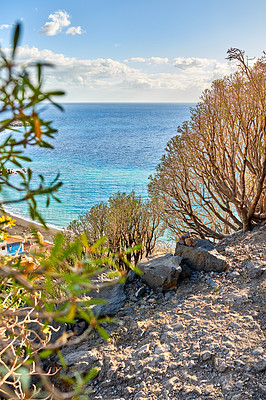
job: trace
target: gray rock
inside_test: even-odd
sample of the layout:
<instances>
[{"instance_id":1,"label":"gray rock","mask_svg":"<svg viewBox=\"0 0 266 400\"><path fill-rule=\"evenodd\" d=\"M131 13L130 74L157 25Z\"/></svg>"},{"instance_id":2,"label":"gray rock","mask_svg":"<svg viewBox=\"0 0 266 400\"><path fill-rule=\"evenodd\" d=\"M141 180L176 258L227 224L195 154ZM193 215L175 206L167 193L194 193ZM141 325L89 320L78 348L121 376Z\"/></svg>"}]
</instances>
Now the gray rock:
<instances>
[{"instance_id":1,"label":"gray rock","mask_svg":"<svg viewBox=\"0 0 266 400\"><path fill-rule=\"evenodd\" d=\"M224 300L230 302L228 303L239 305L244 304L249 302L248 294L242 291L238 291L240 292L236 292L224 297Z\"/></svg>"},{"instance_id":2,"label":"gray rock","mask_svg":"<svg viewBox=\"0 0 266 400\"><path fill-rule=\"evenodd\" d=\"M172 292L166 292L164 296L165 300L167 301L171 299L172 297Z\"/></svg>"},{"instance_id":3,"label":"gray rock","mask_svg":"<svg viewBox=\"0 0 266 400\"><path fill-rule=\"evenodd\" d=\"M202 239L203 240L198 240L196 246L192 247L181 245L177 243L175 251L175 256L182 257L182 264L185 264L193 270L209 272L211 271L220 272L225 270L227 262L226 258L218 253L218 252L210 242Z\"/></svg>"},{"instance_id":4,"label":"gray rock","mask_svg":"<svg viewBox=\"0 0 266 400\"><path fill-rule=\"evenodd\" d=\"M209 240L205 239L195 239L196 243L196 248L199 248L211 251L215 248L214 246Z\"/></svg>"},{"instance_id":5,"label":"gray rock","mask_svg":"<svg viewBox=\"0 0 266 400\"><path fill-rule=\"evenodd\" d=\"M219 372L224 372L226 371L228 367L224 360L220 358L215 358L214 363L214 368Z\"/></svg>"},{"instance_id":6,"label":"gray rock","mask_svg":"<svg viewBox=\"0 0 266 400\"><path fill-rule=\"evenodd\" d=\"M260 359L259 359L253 362L253 366L256 372L262 372L266 370L266 359L262 358Z\"/></svg>"},{"instance_id":7,"label":"gray rock","mask_svg":"<svg viewBox=\"0 0 266 400\"><path fill-rule=\"evenodd\" d=\"M62 350L62 353L66 367L61 372L71 378L75 376L76 372L83 374L88 372L94 367L98 367L102 364L97 355L97 354L94 350L90 351L87 349L76 349L66 348ZM61 365L61 363L58 359L58 364Z\"/></svg>"},{"instance_id":8,"label":"gray rock","mask_svg":"<svg viewBox=\"0 0 266 400\"><path fill-rule=\"evenodd\" d=\"M231 321L228 326L231 328L236 329L240 329L241 328L240 325L232 321Z\"/></svg>"},{"instance_id":9,"label":"gray rock","mask_svg":"<svg viewBox=\"0 0 266 400\"><path fill-rule=\"evenodd\" d=\"M139 288L135 294L135 295L137 298L142 297L143 297L144 293L145 295L146 290L147 289L143 286Z\"/></svg>"},{"instance_id":10,"label":"gray rock","mask_svg":"<svg viewBox=\"0 0 266 400\"><path fill-rule=\"evenodd\" d=\"M262 355L264 353L264 349L261 347L257 347L259 348L255 348L252 352L253 355L258 357Z\"/></svg>"},{"instance_id":11,"label":"gray rock","mask_svg":"<svg viewBox=\"0 0 266 400\"><path fill-rule=\"evenodd\" d=\"M210 278L206 280L206 283L210 286L216 289L220 286L219 285L211 279Z\"/></svg>"},{"instance_id":12,"label":"gray rock","mask_svg":"<svg viewBox=\"0 0 266 400\"><path fill-rule=\"evenodd\" d=\"M175 288L178 280L182 271L181 266L180 268L181 257L177 257L170 254L168 254L163 256L150 258L148 261L139 263L138 266L143 273L141 277L151 288L161 290L170 290Z\"/></svg>"},{"instance_id":13,"label":"gray rock","mask_svg":"<svg viewBox=\"0 0 266 400\"><path fill-rule=\"evenodd\" d=\"M230 277L235 278L239 278L240 276L239 272L235 271L233 271L230 273Z\"/></svg>"},{"instance_id":14,"label":"gray rock","mask_svg":"<svg viewBox=\"0 0 266 400\"><path fill-rule=\"evenodd\" d=\"M126 295L124 289L124 284L116 283L104 288L100 288L99 291L94 290L90 292L84 297L88 298L98 299L102 299L106 301L106 304L99 304L92 306L93 312L94 310L95 315L100 316L111 316L115 315L122 309L125 304L126 300Z\"/></svg>"},{"instance_id":15,"label":"gray rock","mask_svg":"<svg viewBox=\"0 0 266 400\"><path fill-rule=\"evenodd\" d=\"M266 269L264 264L257 262L249 262L246 266L246 270L249 277L249 278L254 279L259 278L263 273Z\"/></svg>"},{"instance_id":16,"label":"gray rock","mask_svg":"<svg viewBox=\"0 0 266 400\"><path fill-rule=\"evenodd\" d=\"M39 323L35 322L30 322L32 317L33 321L36 317L34 316L35 312L35 309L31 307L23 307L14 312L14 314L18 313L18 321L23 321L25 317L21 317L19 314L28 313L28 317L25 326L30 330L29 334L29 338L37 344L41 343L40 342L40 338L44 338L45 334L44 336L42 329L42 324L46 322L43 318L39 319ZM66 330L66 324L54 320L48 323L50 333L51 333L50 343L55 343L63 334Z\"/></svg>"},{"instance_id":17,"label":"gray rock","mask_svg":"<svg viewBox=\"0 0 266 400\"><path fill-rule=\"evenodd\" d=\"M211 359L212 357L212 353L208 351L205 351L201 353L201 357L202 361L206 361Z\"/></svg>"},{"instance_id":18,"label":"gray rock","mask_svg":"<svg viewBox=\"0 0 266 400\"><path fill-rule=\"evenodd\" d=\"M172 327L174 331L182 330L184 328L183 324L179 323L175 324L173 324Z\"/></svg>"},{"instance_id":19,"label":"gray rock","mask_svg":"<svg viewBox=\"0 0 266 400\"><path fill-rule=\"evenodd\" d=\"M92 364L97 361L98 361L98 358L95 352L81 349L82 350L75 349L74 351L70 349L62 352L66 366L68 367L76 365L80 363L85 365ZM60 364L60 360L58 363ZM88 368L90 367L85 367Z\"/></svg>"},{"instance_id":20,"label":"gray rock","mask_svg":"<svg viewBox=\"0 0 266 400\"><path fill-rule=\"evenodd\" d=\"M136 278L138 275L132 270L130 270L127 275L127 281L129 282L133 282Z\"/></svg>"}]
</instances>

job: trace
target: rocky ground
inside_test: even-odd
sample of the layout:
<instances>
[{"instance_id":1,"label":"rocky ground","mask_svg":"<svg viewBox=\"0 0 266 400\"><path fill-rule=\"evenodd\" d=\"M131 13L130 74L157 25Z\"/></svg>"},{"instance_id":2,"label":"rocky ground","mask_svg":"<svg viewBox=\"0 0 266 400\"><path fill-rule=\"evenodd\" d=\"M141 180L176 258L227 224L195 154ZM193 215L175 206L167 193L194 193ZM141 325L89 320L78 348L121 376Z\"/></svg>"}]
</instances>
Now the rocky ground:
<instances>
[{"instance_id":1,"label":"rocky ground","mask_svg":"<svg viewBox=\"0 0 266 400\"><path fill-rule=\"evenodd\" d=\"M201 399L262 400L266 398L266 363L264 330L266 325L265 317L266 224L247 234L239 233L219 243L216 248L223 255L227 257L229 269L223 273L199 272L180 282L175 290L160 293L150 289L139 278L126 284L127 302L117 316L120 321L120 325L108 327L111 335L108 343L96 335L85 342L65 349L64 354L68 368L66 372L70 376L75 370L86 373L93 365L101 368L97 377L87 385L92 391L90 398L94 400L137 400L174 399L183 400Z\"/></svg>"}]
</instances>

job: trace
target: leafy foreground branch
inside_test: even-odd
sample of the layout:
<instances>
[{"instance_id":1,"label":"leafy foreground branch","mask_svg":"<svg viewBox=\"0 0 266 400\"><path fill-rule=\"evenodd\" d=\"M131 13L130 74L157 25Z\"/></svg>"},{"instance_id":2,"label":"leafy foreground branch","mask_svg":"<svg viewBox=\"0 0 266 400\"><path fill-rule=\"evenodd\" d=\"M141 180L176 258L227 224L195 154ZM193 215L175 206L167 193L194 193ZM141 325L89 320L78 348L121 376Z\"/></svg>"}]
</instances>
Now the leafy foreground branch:
<instances>
[{"instance_id":1,"label":"leafy foreground branch","mask_svg":"<svg viewBox=\"0 0 266 400\"><path fill-rule=\"evenodd\" d=\"M10 399L37 398L65 399L70 398L83 398L85 384L99 372L95 369L85 376L76 375L76 379L70 380L60 375L60 367L52 373L45 360L56 354L63 368L65 364L61 352L63 346L78 344L94 332L98 332L103 338L108 339L108 334L100 324L110 322L110 318L99 318L94 313L91 306L105 302L97 299L87 300L86 296L95 286L92 279L102 273L108 273L108 277L113 279L108 285L125 281L125 270L118 267L124 260L124 265L128 266L126 254L110 254L106 257L107 249L101 248L102 240L91 247L87 247L87 238L83 235L83 243L77 240L66 244L62 234L57 234L54 245L48 254L44 253L40 244L40 252L36 253L26 260L19 257L1 259L0 270L1 283L0 288L0 396ZM81 336L70 339L73 335L63 331L56 340L52 339L62 324L74 324L77 318L86 321L88 328ZM55 381L68 383L71 392L63 393L53 385ZM81 256L84 245L88 250L86 258ZM56 375L56 380L51 381L52 375ZM108 284L97 285L100 289ZM72 257L71 267L69 261Z\"/></svg>"},{"instance_id":2,"label":"leafy foreground branch","mask_svg":"<svg viewBox=\"0 0 266 400\"><path fill-rule=\"evenodd\" d=\"M111 320L108 318L100 318L91 308L102 300L88 300L84 295L95 289L94 278L104 272L112 281L107 285L125 281L125 269L131 267L128 258L129 251L116 254L103 247L103 240L91 245L85 234L81 235L80 240L72 239L67 242L62 234L57 235L53 246L47 251L40 241L36 231L35 236L40 251L26 255L9 255L0 257L0 397L10 400L39 398L48 399L88 398L83 387L97 372L96 368L84 377L78 374L72 380L59 376L65 364L61 352L62 346L68 346L70 338L72 344L78 343L96 331L106 339L109 337L100 324ZM56 177L50 184L46 184L43 176L39 175L39 185L32 185L33 172L29 167L31 159L25 156L25 149L32 146L53 149L50 142L57 130L52 127L52 122L41 119L40 106L45 100L62 109L53 100L54 96L62 95L62 92L48 92L43 89L43 67L52 67L44 62L21 66L17 60L17 54L21 28L18 24L14 30L13 48L9 54L0 53L0 131L3 140L0 146L0 190L7 187L12 194L9 199L1 200L0 207L3 212L3 205L24 201L28 203L30 215L34 219L38 219L45 227L45 222L37 208L37 197L46 196L48 208L51 199L59 201L56 194L62 183ZM68 323L73 325L78 317L87 322L88 329L80 336L73 338L65 332L64 325ZM13 219L3 216L0 222L0 240L5 241L8 237L7 228L15 224ZM52 372L49 360L55 355L62 365ZM22 169L18 173L18 179L14 181L9 174L9 168L13 167ZM64 382L68 388L66 393L60 389L60 382Z\"/></svg>"},{"instance_id":3,"label":"leafy foreground branch","mask_svg":"<svg viewBox=\"0 0 266 400\"><path fill-rule=\"evenodd\" d=\"M43 72L44 67L52 67L52 65L40 62L22 66L17 60L18 45L21 34L21 26L19 23L15 29L13 39L13 49L10 54L5 54L0 48L0 133L4 137L0 146L0 191L4 188L9 188L12 192L11 199L1 200L0 205L2 211L5 204L12 204L24 201L28 203L30 215L32 219L38 219L45 227L45 222L37 209L37 205L36 198L41 195L47 198L46 204L49 205L51 199L59 201L55 194L62 184L57 175L51 183L47 185L43 176L39 174L39 184L32 185L32 171L29 167L31 160L28 156L25 156L25 149L32 146L43 148L53 148L50 141L58 131L52 127L52 122L42 119L39 112L41 103L48 102L62 110L61 106L54 102L53 97L65 94L59 91L53 92L43 90L44 83ZM7 171L11 168L17 168L21 169L18 173L18 178L15 182ZM26 175L23 169L27 165L26 171Z\"/></svg>"}]
</instances>

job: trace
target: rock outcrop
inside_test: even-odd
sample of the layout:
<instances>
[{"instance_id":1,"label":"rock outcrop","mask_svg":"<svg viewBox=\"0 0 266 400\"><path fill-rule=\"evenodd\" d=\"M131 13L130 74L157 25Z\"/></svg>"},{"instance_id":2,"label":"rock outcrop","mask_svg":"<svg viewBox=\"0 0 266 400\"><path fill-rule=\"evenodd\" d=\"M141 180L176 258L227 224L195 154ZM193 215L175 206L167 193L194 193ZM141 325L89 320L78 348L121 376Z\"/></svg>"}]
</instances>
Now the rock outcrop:
<instances>
[{"instance_id":1,"label":"rock outcrop","mask_svg":"<svg viewBox=\"0 0 266 400\"><path fill-rule=\"evenodd\" d=\"M182 259L181 265L185 264L193 270L209 272L213 271L216 272L221 272L225 270L227 265L227 258L218 253L218 252L211 243L207 240L193 239L193 245L188 246L188 245L177 243L175 251L175 256L181 257Z\"/></svg>"},{"instance_id":2,"label":"rock outcrop","mask_svg":"<svg viewBox=\"0 0 266 400\"><path fill-rule=\"evenodd\" d=\"M167 254L159 257L150 257L147 261L138 263L138 267L142 270L142 278L147 285L154 289L161 290L170 290L175 288L178 280L182 271L180 264L182 258L171 254Z\"/></svg>"},{"instance_id":3,"label":"rock outcrop","mask_svg":"<svg viewBox=\"0 0 266 400\"><path fill-rule=\"evenodd\" d=\"M96 278L92 280L95 286L99 285L99 289L90 291L85 297L89 299L100 299L105 301L105 304L97 304L92 307L95 315L102 316L113 316L117 314L124 305L126 301L126 296L124 290L124 284L112 282L112 279L108 278L108 274L101 274Z\"/></svg>"}]
</instances>

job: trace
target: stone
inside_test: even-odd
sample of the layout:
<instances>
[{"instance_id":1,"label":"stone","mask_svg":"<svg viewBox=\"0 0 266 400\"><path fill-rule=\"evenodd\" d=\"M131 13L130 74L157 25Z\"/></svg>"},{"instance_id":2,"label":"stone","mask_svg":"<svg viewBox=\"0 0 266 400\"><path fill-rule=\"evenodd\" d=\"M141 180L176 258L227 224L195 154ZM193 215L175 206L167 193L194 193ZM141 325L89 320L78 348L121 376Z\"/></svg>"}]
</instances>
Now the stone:
<instances>
[{"instance_id":1,"label":"stone","mask_svg":"<svg viewBox=\"0 0 266 400\"><path fill-rule=\"evenodd\" d=\"M147 285L154 289L161 290L169 290L173 289L177 286L177 282L179 278L182 271L181 266L180 268L181 257L174 256L171 254L167 254L159 257L150 257L147 261L138 263L138 266L142 272L141 278L144 280Z\"/></svg>"},{"instance_id":2,"label":"stone","mask_svg":"<svg viewBox=\"0 0 266 400\"><path fill-rule=\"evenodd\" d=\"M234 303L238 305L244 304L249 302L248 294L247 293L243 291L239 291L231 294L225 297L224 299L230 303L234 304Z\"/></svg>"},{"instance_id":3,"label":"stone","mask_svg":"<svg viewBox=\"0 0 266 400\"><path fill-rule=\"evenodd\" d=\"M166 385L172 390L176 390L182 387L182 383L179 377L173 376L175 377L170 378L167 382Z\"/></svg>"},{"instance_id":4,"label":"stone","mask_svg":"<svg viewBox=\"0 0 266 400\"><path fill-rule=\"evenodd\" d=\"M192 247L196 246L196 241L192 238L185 238L185 239L184 241L186 246L188 246Z\"/></svg>"},{"instance_id":5,"label":"stone","mask_svg":"<svg viewBox=\"0 0 266 400\"><path fill-rule=\"evenodd\" d=\"M215 358L214 362L214 366L216 370L216 371L221 372L222 372L222 373L226 371L228 367L224 360L220 358Z\"/></svg>"},{"instance_id":6,"label":"stone","mask_svg":"<svg viewBox=\"0 0 266 400\"><path fill-rule=\"evenodd\" d=\"M173 324L172 327L174 331L182 330L184 328L183 324L177 323L178 324Z\"/></svg>"},{"instance_id":7,"label":"stone","mask_svg":"<svg viewBox=\"0 0 266 400\"><path fill-rule=\"evenodd\" d=\"M138 275L132 270L130 270L127 275L127 281L129 282L133 282L136 278Z\"/></svg>"},{"instance_id":8,"label":"stone","mask_svg":"<svg viewBox=\"0 0 266 400\"><path fill-rule=\"evenodd\" d=\"M257 347L259 348L255 348L252 352L253 355L256 356L260 356L264 353L264 349L261 347Z\"/></svg>"},{"instance_id":9,"label":"stone","mask_svg":"<svg viewBox=\"0 0 266 400\"><path fill-rule=\"evenodd\" d=\"M230 273L230 277L235 278L239 278L240 276L239 272L235 271L233 271Z\"/></svg>"},{"instance_id":10,"label":"stone","mask_svg":"<svg viewBox=\"0 0 266 400\"><path fill-rule=\"evenodd\" d=\"M50 343L55 343L63 334L66 330L67 326L65 323L61 323L54 320L48 323L50 334L51 334ZM31 332L29 338L35 342L36 344L40 342L40 338L43 338L42 325L45 321L41 319L40 318L40 323L34 322L26 322L26 326ZM34 315L35 311L33 307L22 307L14 311L14 316L18 315L18 321L22 321L26 316L19 316L24 313L28 313L27 321L31 321L31 317L34 320L36 317L32 317Z\"/></svg>"},{"instance_id":11,"label":"stone","mask_svg":"<svg viewBox=\"0 0 266 400\"><path fill-rule=\"evenodd\" d=\"M206 280L206 282L207 284L215 289L216 289L220 286L218 284L211 279L210 278Z\"/></svg>"},{"instance_id":12,"label":"stone","mask_svg":"<svg viewBox=\"0 0 266 400\"><path fill-rule=\"evenodd\" d=\"M201 359L204 361L210 360L212 357L212 353L208 351L205 351L201 353Z\"/></svg>"},{"instance_id":13,"label":"stone","mask_svg":"<svg viewBox=\"0 0 266 400\"><path fill-rule=\"evenodd\" d=\"M262 358L261 359L257 359L257 360L253 362L253 366L256 372L262 372L266 370L266 359Z\"/></svg>"},{"instance_id":14,"label":"stone","mask_svg":"<svg viewBox=\"0 0 266 400\"><path fill-rule=\"evenodd\" d=\"M196 246L194 247L185 246L178 243L176 244L175 255L176 256L182 257L182 261L181 265L185 264L193 270L201 271L210 272L210 271L221 272L225 270L227 265L227 260L224 256L220 255L214 247L209 241L202 239L196 239Z\"/></svg>"},{"instance_id":15,"label":"stone","mask_svg":"<svg viewBox=\"0 0 266 400\"><path fill-rule=\"evenodd\" d=\"M146 290L147 289L143 286L139 288L135 294L136 297L138 298L143 297L144 293L145 295Z\"/></svg>"},{"instance_id":16,"label":"stone","mask_svg":"<svg viewBox=\"0 0 266 400\"><path fill-rule=\"evenodd\" d=\"M170 292L166 292L164 296L165 300L167 301L171 299L172 295L173 294L169 291Z\"/></svg>"},{"instance_id":17,"label":"stone","mask_svg":"<svg viewBox=\"0 0 266 400\"><path fill-rule=\"evenodd\" d=\"M157 355L164 353L165 349L160 345L159 345L155 347L154 354Z\"/></svg>"},{"instance_id":18,"label":"stone","mask_svg":"<svg viewBox=\"0 0 266 400\"><path fill-rule=\"evenodd\" d=\"M257 262L249 262L246 266L246 270L248 275L250 279L256 279L260 277L266 269L264 264Z\"/></svg>"},{"instance_id":19,"label":"stone","mask_svg":"<svg viewBox=\"0 0 266 400\"><path fill-rule=\"evenodd\" d=\"M240 329L240 325L232 321L231 321L228 326L231 328L236 329Z\"/></svg>"},{"instance_id":20,"label":"stone","mask_svg":"<svg viewBox=\"0 0 266 400\"><path fill-rule=\"evenodd\" d=\"M69 351L62 351L65 363L68 367L73 365L77 365L80 362L93 363L99 359L94 351L89 351L85 349L78 350L76 349L72 352L70 348Z\"/></svg>"},{"instance_id":21,"label":"stone","mask_svg":"<svg viewBox=\"0 0 266 400\"><path fill-rule=\"evenodd\" d=\"M107 279L100 282L92 282L99 284L99 290L94 290L89 292L84 298L93 299L102 299L106 301L106 304L98 304L91 307L95 315L100 316L111 316L115 315L122 309L125 304L126 300L126 295L124 289L125 284L115 283L113 284L110 279L106 278ZM105 283L109 283L110 281L110 285L102 288L101 289L100 284Z\"/></svg>"},{"instance_id":22,"label":"stone","mask_svg":"<svg viewBox=\"0 0 266 400\"><path fill-rule=\"evenodd\" d=\"M100 367L101 363L95 351L89 351L86 349L72 349L67 347L64 349L62 349L62 353L66 366L61 372L71 378L75 376L76 372L83 374L88 372L94 367ZM61 365L61 363L58 359L58 364Z\"/></svg>"}]
</instances>

